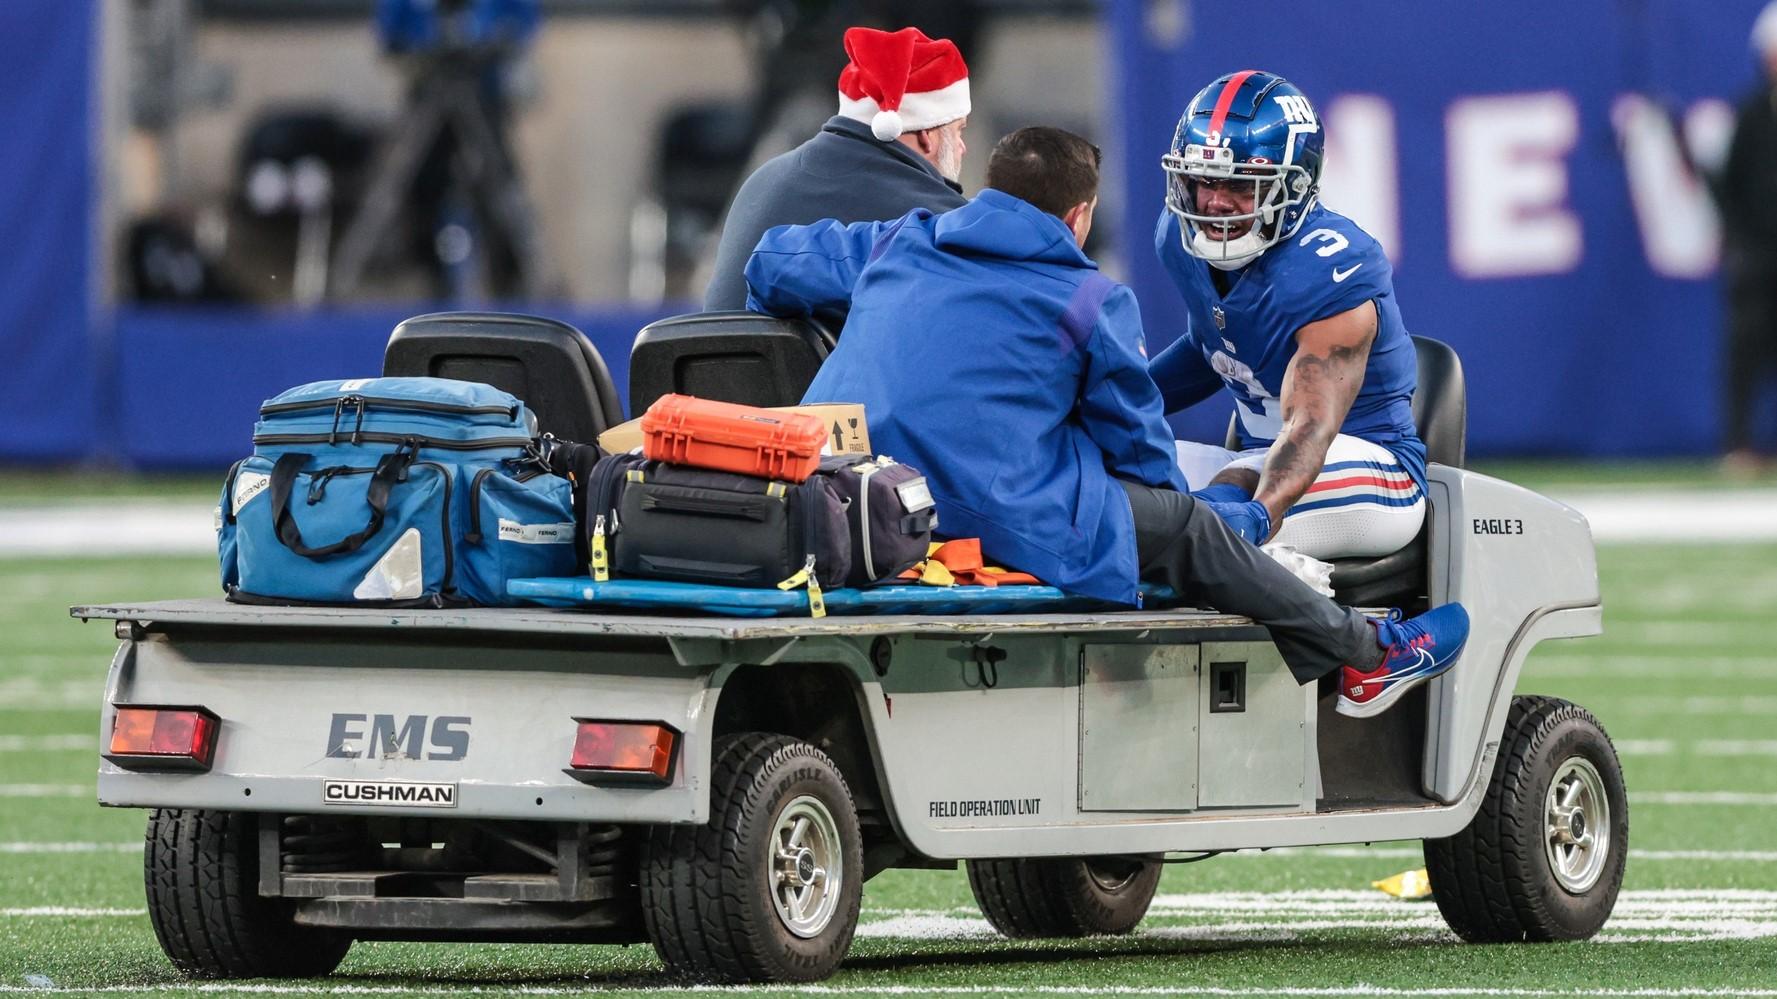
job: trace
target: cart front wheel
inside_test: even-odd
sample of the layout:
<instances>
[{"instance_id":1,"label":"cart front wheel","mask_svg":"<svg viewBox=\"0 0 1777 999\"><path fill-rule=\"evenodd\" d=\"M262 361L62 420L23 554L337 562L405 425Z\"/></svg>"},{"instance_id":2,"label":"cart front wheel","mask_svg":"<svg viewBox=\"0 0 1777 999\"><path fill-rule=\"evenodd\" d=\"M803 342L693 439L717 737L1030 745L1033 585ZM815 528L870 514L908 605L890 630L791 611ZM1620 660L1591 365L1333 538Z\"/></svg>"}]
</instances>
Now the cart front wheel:
<instances>
[{"instance_id":1,"label":"cart front wheel","mask_svg":"<svg viewBox=\"0 0 1777 999\"><path fill-rule=\"evenodd\" d=\"M1621 886L1627 854L1628 812L1621 767L1610 738L1586 709L1557 698L1520 696L1513 699L1493 774L1481 808L1468 827L1450 838L1424 841L1425 855L1435 899L1448 925L1464 939L1475 942L1582 940L1592 937L1609 918Z\"/></svg>"}]
</instances>

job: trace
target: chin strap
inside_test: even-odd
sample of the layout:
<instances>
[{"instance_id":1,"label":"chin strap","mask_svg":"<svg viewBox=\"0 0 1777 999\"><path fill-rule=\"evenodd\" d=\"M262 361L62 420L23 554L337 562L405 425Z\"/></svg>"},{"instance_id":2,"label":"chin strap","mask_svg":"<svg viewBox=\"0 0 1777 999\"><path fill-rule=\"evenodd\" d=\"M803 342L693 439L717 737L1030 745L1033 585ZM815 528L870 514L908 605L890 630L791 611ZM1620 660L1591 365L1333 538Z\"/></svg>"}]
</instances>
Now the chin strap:
<instances>
[{"instance_id":1,"label":"chin strap","mask_svg":"<svg viewBox=\"0 0 1777 999\"><path fill-rule=\"evenodd\" d=\"M1232 240L1222 241L1213 240L1200 230L1191 237L1187 250L1216 268L1226 271L1239 269L1261 254L1268 246L1267 242L1258 235L1256 221L1253 228L1243 235ZM1181 234L1190 227L1181 227Z\"/></svg>"}]
</instances>

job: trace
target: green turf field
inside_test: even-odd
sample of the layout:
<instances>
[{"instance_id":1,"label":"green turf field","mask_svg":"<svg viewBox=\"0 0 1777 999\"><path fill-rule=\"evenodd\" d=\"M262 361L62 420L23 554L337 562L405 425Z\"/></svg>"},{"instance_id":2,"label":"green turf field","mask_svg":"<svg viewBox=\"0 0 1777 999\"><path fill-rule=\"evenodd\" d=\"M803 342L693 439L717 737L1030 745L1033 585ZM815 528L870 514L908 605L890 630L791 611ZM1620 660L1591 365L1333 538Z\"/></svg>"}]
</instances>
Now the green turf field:
<instances>
[{"instance_id":1,"label":"green turf field","mask_svg":"<svg viewBox=\"0 0 1777 999\"><path fill-rule=\"evenodd\" d=\"M1369 888L1372 880L1420 865L1416 843L1229 856L1169 870L1150 916L1133 938L1049 944L996 941L976 910L961 872L888 872L866 886L863 924L848 963L824 986L778 994L976 992L1044 995L1111 989L1133 994L1264 995L1777 995L1777 663L1765 631L1777 602L1777 546L1626 546L1601 548L1606 636L1544 646L1527 668L1519 690L1565 696L1593 708L1622 750L1632 801L1631 853L1625 894L1604 934L1589 944L1480 946L1456 943L1429 902L1397 901ZM98 702L113 642L108 623L80 624L65 617L70 603L208 594L215 582L207 559L0 561L0 945L0 992L59 988L122 994L186 991L158 949L146 917L140 876L143 812L103 810L94 805ZM615 989L670 989L648 947L369 944L357 944L336 976L319 982L227 984L220 988L271 993L551 995Z\"/></svg>"}]
</instances>

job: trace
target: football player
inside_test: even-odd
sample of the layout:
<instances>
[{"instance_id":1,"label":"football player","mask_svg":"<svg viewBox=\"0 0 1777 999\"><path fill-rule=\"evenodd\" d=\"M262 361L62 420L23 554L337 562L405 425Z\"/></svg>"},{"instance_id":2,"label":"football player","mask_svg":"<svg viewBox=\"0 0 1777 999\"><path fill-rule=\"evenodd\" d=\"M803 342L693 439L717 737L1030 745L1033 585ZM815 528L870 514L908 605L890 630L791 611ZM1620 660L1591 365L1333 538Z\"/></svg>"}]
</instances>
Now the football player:
<instances>
[{"instance_id":1,"label":"football player","mask_svg":"<svg viewBox=\"0 0 1777 999\"><path fill-rule=\"evenodd\" d=\"M1180 442L1180 460L1188 479L1229 523L1255 544L1273 540L1320 559L1388 554L1411 542L1424 518L1425 451L1409 410L1417 373L1416 356L1393 293L1390 265L1377 241L1350 220L1318 204L1325 134L1314 108L1300 90L1276 74L1249 70L1220 77L1196 95L1180 119L1163 167L1169 183L1156 234L1157 255L1187 304L1181 336L1150 364L1168 413L1192 405L1225 387L1237 404L1240 451Z\"/></svg>"}]
</instances>

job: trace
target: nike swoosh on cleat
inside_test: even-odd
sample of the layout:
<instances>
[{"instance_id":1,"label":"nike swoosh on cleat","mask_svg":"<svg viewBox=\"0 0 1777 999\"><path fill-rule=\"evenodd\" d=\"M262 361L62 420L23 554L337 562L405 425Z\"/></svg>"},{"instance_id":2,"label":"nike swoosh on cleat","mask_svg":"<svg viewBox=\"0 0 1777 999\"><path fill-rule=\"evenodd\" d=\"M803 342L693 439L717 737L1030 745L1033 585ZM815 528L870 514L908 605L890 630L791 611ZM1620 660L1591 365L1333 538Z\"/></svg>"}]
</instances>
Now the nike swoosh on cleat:
<instances>
[{"instance_id":1,"label":"nike swoosh on cleat","mask_svg":"<svg viewBox=\"0 0 1777 999\"><path fill-rule=\"evenodd\" d=\"M1389 676L1383 678L1384 685L1406 680L1410 680L1428 668L1435 668L1436 663L1432 656L1422 648L1416 650L1418 658L1414 664L1399 671L1391 672Z\"/></svg>"},{"instance_id":2,"label":"nike swoosh on cleat","mask_svg":"<svg viewBox=\"0 0 1777 999\"><path fill-rule=\"evenodd\" d=\"M1334 283L1341 283L1364 264L1357 263L1342 271L1336 268L1332 271L1332 279Z\"/></svg>"}]
</instances>

